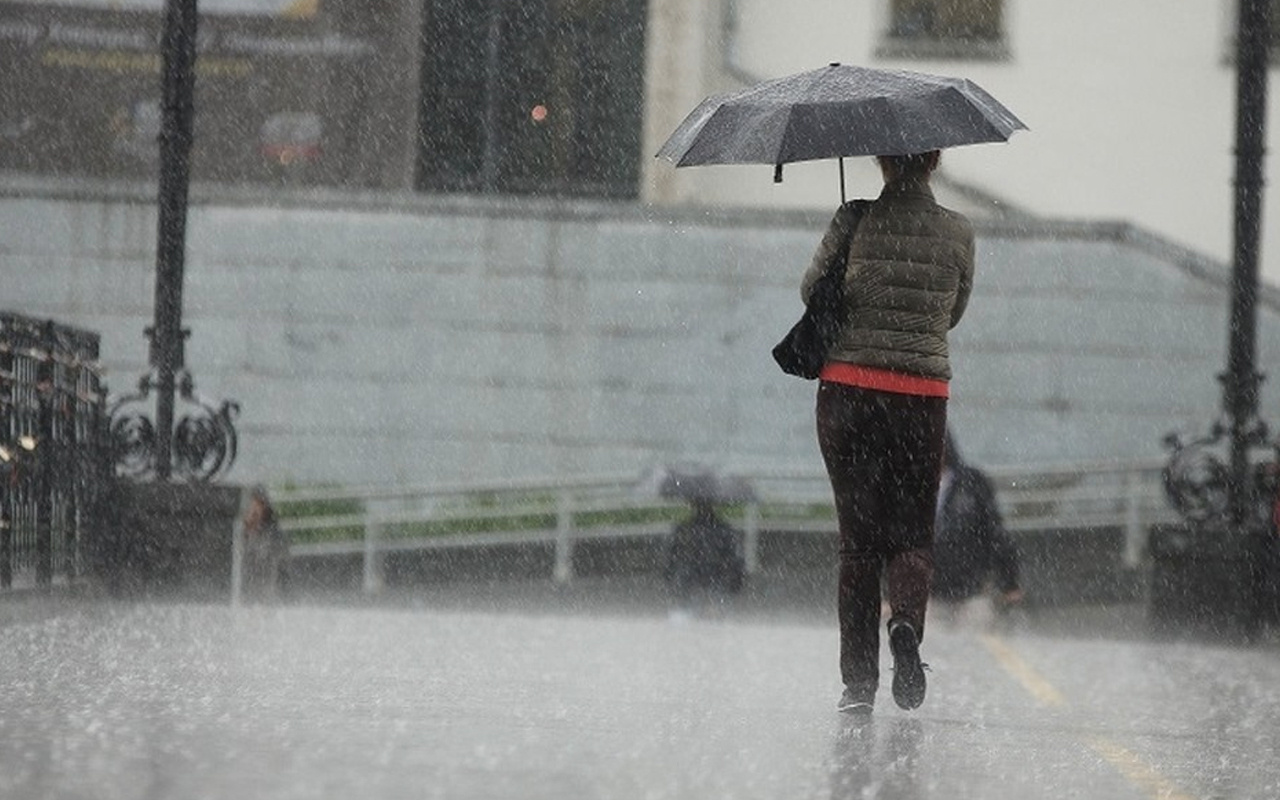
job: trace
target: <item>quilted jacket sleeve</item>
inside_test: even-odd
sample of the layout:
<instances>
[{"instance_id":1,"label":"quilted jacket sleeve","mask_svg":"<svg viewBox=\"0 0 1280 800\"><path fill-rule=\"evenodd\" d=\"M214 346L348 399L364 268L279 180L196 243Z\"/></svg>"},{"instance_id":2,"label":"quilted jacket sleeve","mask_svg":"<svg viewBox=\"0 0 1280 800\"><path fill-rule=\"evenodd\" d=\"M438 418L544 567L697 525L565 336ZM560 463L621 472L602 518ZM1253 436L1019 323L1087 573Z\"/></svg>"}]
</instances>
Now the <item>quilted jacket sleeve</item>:
<instances>
[{"instance_id":1,"label":"quilted jacket sleeve","mask_svg":"<svg viewBox=\"0 0 1280 800\"><path fill-rule=\"evenodd\" d=\"M842 254L847 258L847 242L855 223L855 201L849 201L838 208L829 224L823 237L804 276L801 286L801 297L807 306L813 285L834 260L838 259Z\"/></svg>"}]
</instances>

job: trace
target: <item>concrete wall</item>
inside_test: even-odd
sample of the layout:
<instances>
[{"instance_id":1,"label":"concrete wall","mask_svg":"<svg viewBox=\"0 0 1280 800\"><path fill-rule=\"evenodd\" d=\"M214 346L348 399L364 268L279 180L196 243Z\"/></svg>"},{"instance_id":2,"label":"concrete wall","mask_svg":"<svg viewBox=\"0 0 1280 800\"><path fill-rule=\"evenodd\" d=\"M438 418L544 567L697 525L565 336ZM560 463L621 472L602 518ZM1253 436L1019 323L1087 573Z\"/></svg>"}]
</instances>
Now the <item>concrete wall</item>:
<instances>
[{"instance_id":1,"label":"concrete wall","mask_svg":"<svg viewBox=\"0 0 1280 800\"><path fill-rule=\"evenodd\" d=\"M638 469L660 456L752 453L805 461L814 454L806 422L808 386L776 376L767 350L800 310L793 284L821 221L666 216L631 207L409 200L384 208L266 207L229 201L196 205L191 212L185 303L187 325L193 330L186 354L202 396L242 401L240 479L272 481L415 482ZM152 315L154 214L144 193L128 191L104 201L35 196L0 199L0 296L6 306L100 330L107 378L116 393L127 391L146 370L145 328ZM791 420L773 420L772 403L790 396Z\"/></svg>"},{"instance_id":2,"label":"concrete wall","mask_svg":"<svg viewBox=\"0 0 1280 800\"><path fill-rule=\"evenodd\" d=\"M187 358L202 396L243 403L237 482L418 483L608 472L636 473L665 460L694 457L732 467L821 469L812 429L813 384L785 377L768 352L801 311L796 285L825 223L825 214L675 211L624 204L563 203L318 193L273 199L201 189L191 212L186 290ZM1171 429L1204 430L1217 414L1226 338L1226 294L1217 282L1222 268L1124 225L980 225L978 285L969 314L954 335L956 370L952 415L967 456L987 465L1160 457L1160 438ZM147 368L144 329L152 320L155 223L150 190L139 187L8 183L0 198L0 306L100 331L108 383L116 393L128 392ZM1280 315L1272 297L1259 325L1263 372L1280 369ZM1275 402L1264 398L1264 415L1276 418Z\"/></svg>"}]
</instances>

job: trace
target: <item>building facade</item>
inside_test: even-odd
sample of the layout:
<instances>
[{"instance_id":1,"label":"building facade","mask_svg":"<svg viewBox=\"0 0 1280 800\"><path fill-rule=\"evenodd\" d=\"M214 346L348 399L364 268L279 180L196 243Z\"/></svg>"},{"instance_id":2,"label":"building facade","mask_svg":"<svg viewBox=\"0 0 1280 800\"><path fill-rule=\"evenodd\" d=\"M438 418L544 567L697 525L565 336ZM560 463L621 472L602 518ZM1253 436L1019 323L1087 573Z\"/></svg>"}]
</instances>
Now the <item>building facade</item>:
<instances>
[{"instance_id":1,"label":"building facade","mask_svg":"<svg viewBox=\"0 0 1280 800\"><path fill-rule=\"evenodd\" d=\"M677 169L652 157L667 135L705 95L836 61L973 78L1012 108L1031 128L1005 145L958 148L945 155L944 176L984 197L993 212L1014 209L1050 219L1126 220L1225 262L1230 257L1235 123L1234 22L1237 0L1188 0L1166 7L1143 0L1084 0L1068 4L1009 0L523 0L202 0L194 171L197 180L288 187L312 185L415 192L633 199L659 205L827 209L840 197L832 163L789 166L784 184L773 184L768 166ZM154 174L159 117L158 42L164 0L0 0L0 170L72 176L147 177ZM1262 275L1280 283L1279 214L1264 214ZM848 164L853 193L874 194L879 180L868 159ZM1265 164L1268 185L1280 185L1280 165L1274 157ZM1270 153L1280 151L1280 125L1270 124Z\"/></svg>"},{"instance_id":2,"label":"building facade","mask_svg":"<svg viewBox=\"0 0 1280 800\"><path fill-rule=\"evenodd\" d=\"M1121 220L1137 224L1226 263L1231 253L1235 118L1234 32L1236 0L1189 0L1169 5L1139 0L1084 0L1067 4L1017 0L799 0L781 4L770 0L651 0L645 152L652 152L704 94L745 86L749 81L812 69L832 61L956 75L973 79L1012 109L1030 127L1006 144L957 148L944 155L944 174L1009 206L1049 219ZM833 206L839 196L833 164L788 166L784 184L773 185L770 167L705 167L677 170L649 159L642 196L657 203L819 208ZM1280 213L1266 213L1275 198L1264 200L1263 279L1280 283ZM850 162L852 193L875 193L879 178L865 159ZM1272 103L1267 135L1269 153L1280 152L1280 121ZM1280 186L1280 161L1272 155L1265 163L1267 186ZM1272 2L1273 58L1280 3Z\"/></svg>"}]
</instances>

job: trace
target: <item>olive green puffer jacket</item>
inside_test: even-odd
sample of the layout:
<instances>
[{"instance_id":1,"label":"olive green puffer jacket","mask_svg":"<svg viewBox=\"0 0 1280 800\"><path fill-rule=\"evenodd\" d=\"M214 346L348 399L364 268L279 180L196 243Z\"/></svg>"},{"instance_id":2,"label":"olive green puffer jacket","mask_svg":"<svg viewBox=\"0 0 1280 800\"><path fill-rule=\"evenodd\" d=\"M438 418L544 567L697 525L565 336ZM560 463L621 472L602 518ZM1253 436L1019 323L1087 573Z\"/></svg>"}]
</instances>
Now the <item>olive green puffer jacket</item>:
<instances>
[{"instance_id":1,"label":"olive green puffer jacket","mask_svg":"<svg viewBox=\"0 0 1280 800\"><path fill-rule=\"evenodd\" d=\"M851 241L844 287L846 315L839 340L827 359L945 381L951 378L946 333L959 322L969 299L974 269L974 235L965 216L937 205L926 181L906 180L887 184L878 199L868 205ZM806 303L812 286L830 260L838 257L852 221L851 202L838 209L803 280L802 296Z\"/></svg>"}]
</instances>

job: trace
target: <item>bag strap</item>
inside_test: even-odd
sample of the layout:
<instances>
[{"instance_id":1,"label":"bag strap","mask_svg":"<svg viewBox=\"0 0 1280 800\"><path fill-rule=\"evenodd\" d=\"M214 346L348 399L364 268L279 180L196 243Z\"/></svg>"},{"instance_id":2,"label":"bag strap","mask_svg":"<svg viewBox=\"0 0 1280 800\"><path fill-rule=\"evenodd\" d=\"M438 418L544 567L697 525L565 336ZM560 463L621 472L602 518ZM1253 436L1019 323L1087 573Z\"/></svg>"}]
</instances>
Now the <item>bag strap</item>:
<instances>
[{"instance_id":1,"label":"bag strap","mask_svg":"<svg viewBox=\"0 0 1280 800\"><path fill-rule=\"evenodd\" d=\"M826 266L825 274L837 279L842 279L847 266L850 248L852 239L867 209L873 201L864 199L849 200L845 205L849 207L852 215L851 222L848 232L834 258L830 260Z\"/></svg>"}]
</instances>

